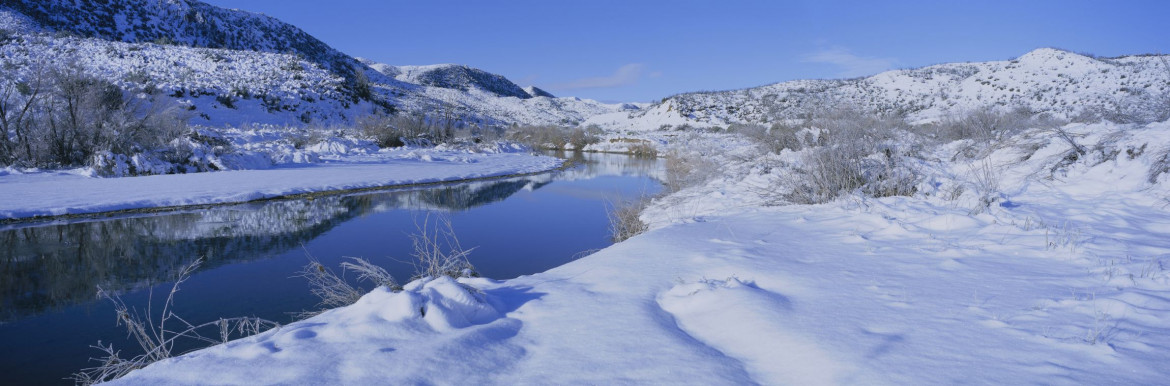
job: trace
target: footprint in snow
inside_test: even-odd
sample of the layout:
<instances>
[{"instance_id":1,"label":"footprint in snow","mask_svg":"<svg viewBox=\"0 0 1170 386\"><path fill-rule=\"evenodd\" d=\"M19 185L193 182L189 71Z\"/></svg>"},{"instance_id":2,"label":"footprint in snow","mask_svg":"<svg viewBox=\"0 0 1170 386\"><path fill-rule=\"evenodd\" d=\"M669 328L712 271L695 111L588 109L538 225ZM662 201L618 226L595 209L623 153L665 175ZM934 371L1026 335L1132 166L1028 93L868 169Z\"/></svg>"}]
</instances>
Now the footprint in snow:
<instances>
[{"instance_id":1,"label":"footprint in snow","mask_svg":"<svg viewBox=\"0 0 1170 386\"><path fill-rule=\"evenodd\" d=\"M790 300L785 296L759 288L753 282L730 278L726 280L708 280L677 285L657 298L659 306L674 317L679 328L699 341L731 358L741 361L747 371L755 380L765 384L793 384L810 385L835 384L839 374L848 367L833 359L834 355L816 345L813 341L803 338L795 331L790 331L784 322L794 311Z\"/></svg>"}]
</instances>

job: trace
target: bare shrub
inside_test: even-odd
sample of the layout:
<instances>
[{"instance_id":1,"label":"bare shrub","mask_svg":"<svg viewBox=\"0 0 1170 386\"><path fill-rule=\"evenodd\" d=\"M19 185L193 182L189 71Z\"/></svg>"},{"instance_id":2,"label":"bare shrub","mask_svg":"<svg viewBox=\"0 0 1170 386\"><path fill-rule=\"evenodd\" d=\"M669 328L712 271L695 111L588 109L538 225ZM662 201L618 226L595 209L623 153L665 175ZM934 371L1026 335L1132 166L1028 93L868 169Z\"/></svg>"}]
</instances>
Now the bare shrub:
<instances>
[{"instance_id":1,"label":"bare shrub","mask_svg":"<svg viewBox=\"0 0 1170 386\"><path fill-rule=\"evenodd\" d=\"M793 124L786 122L779 122L767 127L759 124L733 124L728 127L728 131L743 135L770 152L778 154L785 149L798 151L807 146L816 145L801 133L807 134L808 125L802 124Z\"/></svg>"},{"instance_id":2,"label":"bare shrub","mask_svg":"<svg viewBox=\"0 0 1170 386\"><path fill-rule=\"evenodd\" d=\"M384 286L393 289L400 289L401 287L397 282L392 275L380 266L375 265L364 259L356 257L350 257L351 262L344 262L341 264L342 268L348 271L352 271L358 274L358 280L369 281L378 286Z\"/></svg>"},{"instance_id":3,"label":"bare shrub","mask_svg":"<svg viewBox=\"0 0 1170 386\"><path fill-rule=\"evenodd\" d=\"M406 138L411 137L406 128L414 125L407 125L402 122L411 118L399 117L395 117L383 114L371 114L357 119L355 125L360 132L368 137L370 137L382 148L404 147ZM423 126L420 121L419 126Z\"/></svg>"},{"instance_id":4,"label":"bare shrub","mask_svg":"<svg viewBox=\"0 0 1170 386\"><path fill-rule=\"evenodd\" d=\"M844 192L849 192L862 187L865 183L865 178L861 164L861 160L856 151L843 146L833 146L813 149L806 152L802 158L804 167L794 174L793 188L788 197L790 201L801 204L811 204L827 202L835 198Z\"/></svg>"},{"instance_id":5,"label":"bare shrub","mask_svg":"<svg viewBox=\"0 0 1170 386\"><path fill-rule=\"evenodd\" d=\"M1145 124L1170 120L1170 91L1164 91L1158 94L1143 88L1125 88L1129 96L1123 100L1109 102L1105 104L1090 105L1082 109L1076 116L1072 117L1072 121L1080 123L1095 123L1105 121L1122 124Z\"/></svg>"},{"instance_id":6,"label":"bare shrub","mask_svg":"<svg viewBox=\"0 0 1170 386\"><path fill-rule=\"evenodd\" d=\"M911 196L917 192L917 186L919 179L919 174L914 170L906 166L903 161L905 155L899 155L895 149L887 149L879 152L881 160L877 161L870 158L863 160L864 174L866 181L862 188L863 193L873 197Z\"/></svg>"},{"instance_id":7,"label":"bare shrub","mask_svg":"<svg viewBox=\"0 0 1170 386\"><path fill-rule=\"evenodd\" d=\"M1157 160L1152 163L1147 174L1147 181L1151 184L1156 184L1161 175L1166 173L1170 173L1170 151L1167 151Z\"/></svg>"},{"instance_id":8,"label":"bare shrub","mask_svg":"<svg viewBox=\"0 0 1170 386\"><path fill-rule=\"evenodd\" d=\"M962 115L948 117L934 126L933 136L943 142L968 139L981 143L986 143L994 139L999 139L1028 128L1037 127L1050 127L1061 123L1044 114L1037 114L1027 108L1019 107L1006 112L989 107L984 107Z\"/></svg>"},{"instance_id":9,"label":"bare shrub","mask_svg":"<svg viewBox=\"0 0 1170 386\"><path fill-rule=\"evenodd\" d=\"M645 198L640 199L617 204L611 202L607 203L607 215L609 222L609 228L612 241L616 243L620 242L642 233L648 229L648 225L641 221L640 216L641 213L649 203L649 199Z\"/></svg>"},{"instance_id":10,"label":"bare shrub","mask_svg":"<svg viewBox=\"0 0 1170 386\"><path fill-rule=\"evenodd\" d=\"M477 276L476 271L467 258L473 249L465 249L461 247L449 219L441 216L435 219L428 215L420 222L416 222L416 233L410 236L414 249L411 262L416 271L410 280L443 276L456 278ZM306 253L310 263L303 267L297 276L307 279L312 293L322 300L318 305L323 310L346 306L357 302L367 291L353 285L340 274L325 266L310 254ZM390 273L383 268L361 258L349 257L347 261L340 264L344 272L353 272L357 274L357 280L370 282L378 286L384 286L395 292L403 288ZM299 318L307 318L318 314L322 311L306 311L295 314Z\"/></svg>"},{"instance_id":11,"label":"bare shrub","mask_svg":"<svg viewBox=\"0 0 1170 386\"><path fill-rule=\"evenodd\" d=\"M111 301L114 305L117 317L117 324L126 326L129 334L139 345L144 353L128 358L123 358L113 345L103 345L100 341L93 347L102 351L105 356L96 360L102 363L96 367L84 369L71 377L76 383L88 385L110 381L124 376L130 372L155 362L172 357L176 342L180 340L193 341L209 345L225 343L234 337L250 336L272 328L279 327L278 323L259 318L247 317L222 319L197 325L192 324L173 313L174 296L179 291L179 287L197 268L201 260L196 261L181 269L166 299L156 321L149 305L143 314L129 308L119 297L99 288L99 296ZM216 335L208 336L203 334L205 330L210 330ZM178 323L178 327L170 327Z\"/></svg>"},{"instance_id":12,"label":"bare shrub","mask_svg":"<svg viewBox=\"0 0 1170 386\"><path fill-rule=\"evenodd\" d=\"M9 73L5 68L0 67L0 165L7 165L29 160L31 155L36 154L32 149L32 137L38 112L37 107L43 97L42 94L49 92L46 74L43 70L44 66L37 66L38 71L32 74L24 81L9 81L9 79L18 79L17 75Z\"/></svg>"},{"instance_id":13,"label":"bare shrub","mask_svg":"<svg viewBox=\"0 0 1170 386\"><path fill-rule=\"evenodd\" d=\"M314 256L308 254L309 263L303 267L298 276L304 278L308 281L311 293L322 300L317 305L326 309L340 307L352 304L358 300L363 294L357 288L350 284L341 276L322 264ZM317 314L313 312L305 312L298 316L307 317Z\"/></svg>"},{"instance_id":14,"label":"bare shrub","mask_svg":"<svg viewBox=\"0 0 1170 386\"><path fill-rule=\"evenodd\" d=\"M718 167L711 158L695 151L687 151L676 149L667 153L665 164L665 184L668 191L674 192L706 182L715 172Z\"/></svg>"},{"instance_id":15,"label":"bare shrub","mask_svg":"<svg viewBox=\"0 0 1170 386\"><path fill-rule=\"evenodd\" d=\"M771 140L770 144L774 153L779 153L780 150L787 149L798 151L807 146L813 146L817 144L811 141L811 133L805 132L806 134L810 134L809 138L803 138L801 133L806 127L784 123L774 123L769 129L768 133Z\"/></svg>"},{"instance_id":16,"label":"bare shrub","mask_svg":"<svg viewBox=\"0 0 1170 386\"><path fill-rule=\"evenodd\" d=\"M807 124L810 130L819 130L816 140L797 140L808 146L802 156L802 166L786 179L792 190L783 197L793 203L810 204L827 202L845 193L857 191L876 197L910 195L915 194L918 176L915 171L905 166L902 160L906 156L895 143L906 140L907 126L901 116L880 116L862 113L855 109L846 107L837 109L819 111L807 118Z\"/></svg>"},{"instance_id":17,"label":"bare shrub","mask_svg":"<svg viewBox=\"0 0 1170 386\"><path fill-rule=\"evenodd\" d=\"M1086 151L1083 147L1076 143L1075 139L1066 131L1060 127L1054 127L1053 130L1056 133L1057 137L1063 140L1070 145L1071 148L1077 153L1082 156L1086 154Z\"/></svg>"},{"instance_id":18,"label":"bare shrub","mask_svg":"<svg viewBox=\"0 0 1170 386\"><path fill-rule=\"evenodd\" d=\"M597 143L601 140L597 136L600 129L596 127L584 128L577 127L575 128L569 129L567 142L576 150L580 150L589 145Z\"/></svg>"},{"instance_id":19,"label":"bare shrub","mask_svg":"<svg viewBox=\"0 0 1170 386\"><path fill-rule=\"evenodd\" d=\"M547 125L547 126L526 125L524 126L515 126L509 129L507 133L508 139L516 142L525 144L533 148L544 149L564 149L564 145L569 141L561 135L562 129L556 126Z\"/></svg>"},{"instance_id":20,"label":"bare shrub","mask_svg":"<svg viewBox=\"0 0 1170 386\"><path fill-rule=\"evenodd\" d=\"M979 206L972 211L975 213L981 212L989 208L998 199L996 196L999 190L1000 175L998 171L991 162L987 160L983 160L980 164L971 166L968 174L974 191L979 199Z\"/></svg>"},{"instance_id":21,"label":"bare shrub","mask_svg":"<svg viewBox=\"0 0 1170 386\"><path fill-rule=\"evenodd\" d=\"M772 143L773 138L769 135L768 130L764 125L749 123L733 123L728 126L728 132L739 134L750 139L754 142L773 152L779 152L782 148L777 149Z\"/></svg>"},{"instance_id":22,"label":"bare shrub","mask_svg":"<svg viewBox=\"0 0 1170 386\"><path fill-rule=\"evenodd\" d=\"M628 153L638 158L656 158L658 155L658 150L650 143L646 141L642 141L627 147Z\"/></svg>"},{"instance_id":23,"label":"bare shrub","mask_svg":"<svg viewBox=\"0 0 1170 386\"><path fill-rule=\"evenodd\" d=\"M354 303L362 297L367 291L354 286L332 270L322 264L310 254L306 253L310 263L303 267L298 276L306 279L311 287L310 291L322 301L317 305L323 310L346 306ZM377 286L384 286L393 290L401 290L400 286L391 274L384 269L362 258L354 257L349 257L349 261L341 263L344 272L356 272L358 281L368 281L373 283ZM306 311L295 314L298 318L303 319L317 315L322 311Z\"/></svg>"},{"instance_id":24,"label":"bare shrub","mask_svg":"<svg viewBox=\"0 0 1170 386\"><path fill-rule=\"evenodd\" d=\"M462 248L452 226L450 219L444 216L433 219L428 214L419 224L416 220L416 233L410 236L414 251L412 255L415 272L413 279L432 277L448 276L453 278L478 276L468 257L474 248L470 249Z\"/></svg>"},{"instance_id":25,"label":"bare shrub","mask_svg":"<svg viewBox=\"0 0 1170 386\"><path fill-rule=\"evenodd\" d=\"M445 104L429 114L415 114L405 113L391 114L379 112L360 117L356 120L355 125L360 132L374 140L380 147L387 148L410 145L417 146L429 146L439 143L451 143L467 137L476 137L486 135L500 136L494 129L487 131L475 124L468 124L453 105Z\"/></svg>"},{"instance_id":26,"label":"bare shrub","mask_svg":"<svg viewBox=\"0 0 1170 386\"><path fill-rule=\"evenodd\" d=\"M600 142L599 136L602 132L601 128L594 125L586 127L568 127L553 125L526 125L522 126L514 126L506 130L505 136L510 140L528 145L533 148L555 150L562 150L570 148L580 150L589 145Z\"/></svg>"}]
</instances>

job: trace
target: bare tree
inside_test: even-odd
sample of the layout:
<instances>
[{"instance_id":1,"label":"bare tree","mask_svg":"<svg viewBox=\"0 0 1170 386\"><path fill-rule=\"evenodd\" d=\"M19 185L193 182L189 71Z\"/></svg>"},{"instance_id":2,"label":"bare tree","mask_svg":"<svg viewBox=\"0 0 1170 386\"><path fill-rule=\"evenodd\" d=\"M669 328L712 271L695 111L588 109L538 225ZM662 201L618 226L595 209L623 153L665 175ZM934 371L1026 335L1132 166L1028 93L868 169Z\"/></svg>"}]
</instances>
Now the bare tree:
<instances>
[{"instance_id":1,"label":"bare tree","mask_svg":"<svg viewBox=\"0 0 1170 386\"><path fill-rule=\"evenodd\" d=\"M31 79L24 81L17 81L16 75L0 69L0 78L6 81L0 81L0 164L14 164L20 157L18 153L22 151L26 156L33 153L28 132L33 120L34 108L40 101L45 86L43 66L36 66L37 71L32 74Z\"/></svg>"},{"instance_id":2,"label":"bare tree","mask_svg":"<svg viewBox=\"0 0 1170 386\"><path fill-rule=\"evenodd\" d=\"M0 83L0 165L16 164L41 167L79 166L89 164L96 153L106 151L127 155L159 149L187 131L185 115L177 107L148 102L126 94L116 85L106 80L87 74L78 64L67 64L53 69L42 66L25 74L5 73Z\"/></svg>"}]
</instances>

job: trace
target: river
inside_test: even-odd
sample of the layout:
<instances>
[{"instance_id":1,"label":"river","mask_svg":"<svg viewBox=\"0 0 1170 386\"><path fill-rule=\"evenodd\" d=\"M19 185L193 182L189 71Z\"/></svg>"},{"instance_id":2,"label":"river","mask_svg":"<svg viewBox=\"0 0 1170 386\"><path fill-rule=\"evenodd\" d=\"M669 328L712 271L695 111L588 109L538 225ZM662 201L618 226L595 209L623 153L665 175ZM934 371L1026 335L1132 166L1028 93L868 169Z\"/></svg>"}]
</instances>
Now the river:
<instances>
[{"instance_id":1,"label":"river","mask_svg":"<svg viewBox=\"0 0 1170 386\"><path fill-rule=\"evenodd\" d=\"M124 357L141 351L116 322L112 304L96 296L98 286L121 297L127 305L144 313L150 302L156 315L180 268L201 258L203 262L176 294L174 313L196 325L222 317L257 316L284 324L295 320L293 314L318 307L305 279L296 276L311 255L334 270L347 257L361 257L383 267L403 283L413 274L411 237L420 222L443 215L449 219L462 247L474 249L468 258L482 277L507 279L548 270L610 245L606 208L613 203L659 192L662 168L658 161L611 154L569 154L576 166L564 170L529 176L433 186L422 189L402 189L262 202L154 214L7 225L0 227L0 341L6 346L0 358L5 384L69 384L69 375L97 363L88 359L103 354L90 346L102 342L120 348Z\"/></svg>"}]
</instances>

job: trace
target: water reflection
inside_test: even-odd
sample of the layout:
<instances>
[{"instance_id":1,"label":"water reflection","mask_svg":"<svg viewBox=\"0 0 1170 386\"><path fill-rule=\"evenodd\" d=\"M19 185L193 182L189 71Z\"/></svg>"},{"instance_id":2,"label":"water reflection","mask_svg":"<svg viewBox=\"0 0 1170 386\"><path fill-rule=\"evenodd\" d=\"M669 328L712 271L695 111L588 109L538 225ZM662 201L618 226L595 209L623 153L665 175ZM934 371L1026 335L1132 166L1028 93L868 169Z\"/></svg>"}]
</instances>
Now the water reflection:
<instances>
[{"instance_id":1,"label":"water reflection","mask_svg":"<svg viewBox=\"0 0 1170 386\"><path fill-rule=\"evenodd\" d=\"M522 191L535 191L555 181L568 181L606 176L656 176L660 174L656 161L620 156L576 153L566 156L579 166L555 173L417 189L263 202L142 216L77 221L60 224L10 225L0 229L0 286L0 321L14 320L79 303L94 301L97 286L117 293L137 290L171 279L179 268L203 257L201 271L232 263L268 258L298 248L341 224L360 216L399 209L462 211L499 201Z\"/></svg>"}]
</instances>

